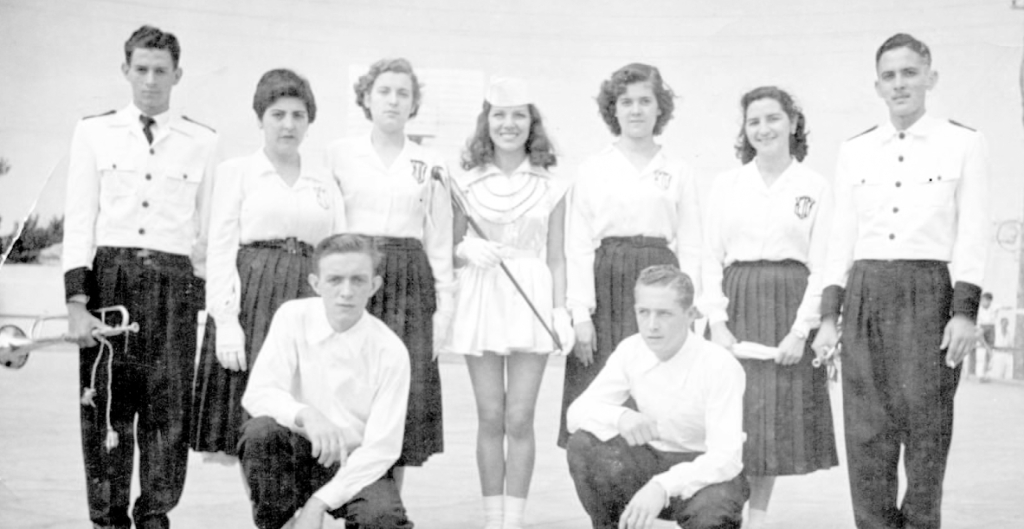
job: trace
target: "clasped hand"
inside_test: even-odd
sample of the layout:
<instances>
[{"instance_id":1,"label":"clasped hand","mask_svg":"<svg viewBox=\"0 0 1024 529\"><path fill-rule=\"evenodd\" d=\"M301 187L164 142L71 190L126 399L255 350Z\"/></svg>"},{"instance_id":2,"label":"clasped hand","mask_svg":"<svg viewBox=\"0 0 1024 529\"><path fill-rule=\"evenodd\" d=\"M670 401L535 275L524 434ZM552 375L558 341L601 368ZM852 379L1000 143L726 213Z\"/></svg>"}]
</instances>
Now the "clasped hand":
<instances>
[{"instance_id":1,"label":"clasped hand","mask_svg":"<svg viewBox=\"0 0 1024 529\"><path fill-rule=\"evenodd\" d=\"M341 428L337 426L318 410L312 407L308 406L300 411L296 417L296 424L300 429L300 433L308 439L312 447L312 456L317 458L318 463L325 467L330 467L336 464L344 467L347 457L347 448Z\"/></svg>"},{"instance_id":2,"label":"clasped hand","mask_svg":"<svg viewBox=\"0 0 1024 529\"><path fill-rule=\"evenodd\" d=\"M633 446L643 445L660 438L660 434L658 429L657 420L650 416L639 412L627 409L619 418L617 425L619 433L626 441L628 445Z\"/></svg>"}]
</instances>

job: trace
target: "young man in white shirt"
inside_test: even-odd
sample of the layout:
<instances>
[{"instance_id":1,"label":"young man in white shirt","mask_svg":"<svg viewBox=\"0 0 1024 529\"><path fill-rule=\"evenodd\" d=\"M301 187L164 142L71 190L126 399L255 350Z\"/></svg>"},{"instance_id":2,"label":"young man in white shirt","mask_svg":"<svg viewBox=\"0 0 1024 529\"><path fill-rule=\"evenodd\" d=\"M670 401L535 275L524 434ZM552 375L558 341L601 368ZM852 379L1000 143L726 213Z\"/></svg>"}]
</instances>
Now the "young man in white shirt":
<instances>
[{"instance_id":1,"label":"young man in white shirt","mask_svg":"<svg viewBox=\"0 0 1024 529\"><path fill-rule=\"evenodd\" d=\"M963 359L976 343L976 321L989 239L987 154L983 136L971 128L926 114L925 99L938 80L927 45L912 36L898 33L885 41L876 52L876 90L889 109L889 120L846 141L840 148L835 179L836 203L825 268L821 327L813 345L816 355L823 355L838 343L837 320L842 314L843 394L846 446L855 521L858 529L937 528L941 525L942 483L953 430L953 403ZM898 505L898 467L902 449L907 491Z\"/></svg>"},{"instance_id":2,"label":"young man in white shirt","mask_svg":"<svg viewBox=\"0 0 1024 529\"><path fill-rule=\"evenodd\" d=\"M377 270L382 256L369 237L341 233L319 242L314 254L316 272L307 278L319 297L288 301L278 309L249 379L241 405L254 417L244 424L238 452L249 487L255 524L261 529L320 529L325 513L346 520L346 527L411 528L391 471L401 451L410 378L409 356L401 340L382 322L366 312L366 303L383 282Z\"/></svg>"},{"instance_id":3,"label":"young man in white shirt","mask_svg":"<svg viewBox=\"0 0 1024 529\"><path fill-rule=\"evenodd\" d=\"M656 265L642 270L635 287L635 310L639 333L622 340L594 381L569 408L567 419L571 436L567 446L569 467L579 496L595 528L648 529L656 518L670 519L689 529L739 528L749 488L742 474L742 408L745 377L742 367L728 351L690 332L690 325L698 315L693 305L694 290L691 278L672 265ZM636 411L624 405L631 397L636 402Z\"/></svg>"},{"instance_id":4,"label":"young man in white shirt","mask_svg":"<svg viewBox=\"0 0 1024 529\"><path fill-rule=\"evenodd\" d=\"M169 527L168 513L178 502L185 482L196 332L196 314L203 306L206 235L217 134L211 129L170 110L171 92L183 75L179 63L181 50L175 35L145 25L134 32L125 43L122 72L132 89L132 101L126 108L83 119L76 125L69 159L62 259L70 335L80 345L80 378L82 390L81 429L90 518L96 528L125 528L162 529ZM110 338L113 348L107 357L91 333L121 322L100 320L89 311L122 304L141 328L138 334ZM136 442L140 451L139 480L141 491L129 518L129 504Z\"/></svg>"}]
</instances>

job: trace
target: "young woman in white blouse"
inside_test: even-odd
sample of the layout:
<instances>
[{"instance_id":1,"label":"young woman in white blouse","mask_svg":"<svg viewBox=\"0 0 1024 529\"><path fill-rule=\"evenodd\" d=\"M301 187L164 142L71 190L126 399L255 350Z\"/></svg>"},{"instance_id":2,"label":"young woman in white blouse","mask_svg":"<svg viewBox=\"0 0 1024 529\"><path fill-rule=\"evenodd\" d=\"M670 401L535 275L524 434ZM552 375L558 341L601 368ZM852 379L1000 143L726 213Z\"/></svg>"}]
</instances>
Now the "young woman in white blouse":
<instances>
[{"instance_id":1,"label":"young woman in white blouse","mask_svg":"<svg viewBox=\"0 0 1024 529\"><path fill-rule=\"evenodd\" d=\"M571 345L571 325L565 308L564 201L565 186L547 171L557 160L524 80L498 77L491 82L476 129L463 156L462 168L466 170L455 183L465 198L466 213L478 223L483 235L468 227L465 216L456 217L457 256L466 263L458 272L456 312L446 350L465 355L474 391L478 416L477 461L484 504L486 529L517 529L522 527L525 503L532 475L535 452L534 415L538 392L549 354L560 350L499 264L503 262L551 330L556 330L566 351Z\"/></svg>"},{"instance_id":2,"label":"young woman in white blouse","mask_svg":"<svg viewBox=\"0 0 1024 529\"><path fill-rule=\"evenodd\" d=\"M258 82L252 105L264 136L264 145L252 154L223 162L217 169L213 194L208 252L206 306L210 316L195 386L191 445L196 451L235 455L244 415L240 403L251 367L261 347L276 309L287 300L315 295L308 283L313 246L327 236L345 230L345 216L343 200L327 169L320 164L307 163L298 150L318 108L308 81L290 70L278 69L266 72Z\"/></svg>"},{"instance_id":3,"label":"young woman in white blouse","mask_svg":"<svg viewBox=\"0 0 1024 529\"><path fill-rule=\"evenodd\" d=\"M813 368L810 335L820 322L821 272L832 207L832 194L825 178L800 163L808 153L804 115L788 93L770 85L750 91L741 98L743 122L735 150L744 165L716 178L710 195L705 220L703 277L704 297L701 308L709 318L712 340L730 350L738 342L750 342L779 349L775 360L742 359L747 384L744 396L744 469L751 486L747 527L763 527L776 475L803 474L837 465L837 460L825 368Z\"/></svg>"},{"instance_id":4,"label":"young woman in white blouse","mask_svg":"<svg viewBox=\"0 0 1024 529\"><path fill-rule=\"evenodd\" d=\"M571 313L577 339L573 354L567 359L558 445L564 447L568 439L565 418L566 409L589 385L619 342L637 331L634 309L633 288L641 270L651 265L664 264L677 265L697 283L699 275L701 228L692 172L686 164L669 156L655 139L672 117L675 97L655 67L644 64L629 64L616 71L602 85L597 98L600 113L615 138L612 144L582 164L568 199L566 245L567 269L567 305Z\"/></svg>"},{"instance_id":5,"label":"young woman in white blouse","mask_svg":"<svg viewBox=\"0 0 1024 529\"><path fill-rule=\"evenodd\" d=\"M441 341L451 319L453 302L452 241L452 212L444 160L439 154L416 143L406 136L405 124L416 115L421 99L421 86L409 62L401 58L376 61L354 86L357 102L373 125L370 135L340 140L328 148L329 165L344 197L349 231L377 238L385 257L380 271L385 283L371 299L368 310L387 324L403 341L409 351L412 374L403 450L395 469L396 482L401 485L404 466L421 466L429 456L443 451L443 433L441 391L435 344Z\"/></svg>"}]
</instances>

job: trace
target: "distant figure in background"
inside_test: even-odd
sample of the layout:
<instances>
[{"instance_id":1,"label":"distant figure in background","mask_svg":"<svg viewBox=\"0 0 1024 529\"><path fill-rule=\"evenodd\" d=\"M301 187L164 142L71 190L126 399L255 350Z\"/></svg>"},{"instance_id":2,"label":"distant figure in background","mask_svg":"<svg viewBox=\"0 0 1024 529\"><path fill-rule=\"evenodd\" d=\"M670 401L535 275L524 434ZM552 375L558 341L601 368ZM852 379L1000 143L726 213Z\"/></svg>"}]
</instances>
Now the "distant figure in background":
<instances>
[{"instance_id":1,"label":"distant figure in background","mask_svg":"<svg viewBox=\"0 0 1024 529\"><path fill-rule=\"evenodd\" d=\"M744 371L728 351L688 330L698 314L693 306L694 290L691 278L672 265L660 265L643 269L636 283L634 312L640 332L619 343L596 379L569 408L568 418L571 435L567 449L569 468L579 497L595 529L648 529L656 518L672 520L685 529L738 529L742 522L742 509L750 491L742 471ZM628 400L635 401L636 407L625 406Z\"/></svg>"},{"instance_id":2,"label":"distant figure in background","mask_svg":"<svg viewBox=\"0 0 1024 529\"><path fill-rule=\"evenodd\" d=\"M303 159L298 151L310 124L316 120L316 102L308 81L290 70L278 69L267 71L258 81L252 104L265 142L255 153L221 163L216 173L210 226L206 307L212 318L207 325L193 402L194 417L191 440L193 450L235 456L245 415L240 403L251 367L258 355L275 312L284 301L315 295L306 278L311 274L313 245L327 236L345 230L344 202L327 168Z\"/></svg>"},{"instance_id":3,"label":"distant figure in background","mask_svg":"<svg viewBox=\"0 0 1024 529\"><path fill-rule=\"evenodd\" d=\"M806 118L789 93L772 85L750 90L740 98L743 120L735 151L744 165L718 177L714 182L704 217L703 312L708 315L712 341L730 350L739 341L779 348L775 360L740 359L747 377L744 398L744 472L750 482L751 492L747 528L763 528L776 476L804 474L838 465L826 370L812 366L811 338L820 322L821 282L833 202L832 191L825 178L801 163L808 152Z\"/></svg>"},{"instance_id":4,"label":"distant figure in background","mask_svg":"<svg viewBox=\"0 0 1024 529\"><path fill-rule=\"evenodd\" d=\"M842 380L847 457L855 520L858 528L940 528L943 479L952 436L954 404L962 360L976 344L976 321L989 239L989 189L985 137L971 128L926 114L925 100L939 78L932 68L930 48L913 36L900 33L888 38L875 53L877 93L888 106L889 120L850 139L840 147L835 178L836 206L827 254L822 305L822 323L813 347L820 356L838 343L837 320L842 313ZM907 483L902 502L898 504L898 468L902 452Z\"/></svg>"},{"instance_id":5,"label":"distant figure in background","mask_svg":"<svg viewBox=\"0 0 1024 529\"><path fill-rule=\"evenodd\" d=\"M132 101L126 108L79 121L72 140L68 174L62 259L70 334L78 343L83 405L81 409L82 443L90 518L96 528L138 528L169 528L168 512L179 502L185 480L196 341L196 314L203 307L206 240L217 134L210 128L169 110L171 91L181 78L179 42L174 35L145 25L134 32L124 45L125 61L121 69L132 90ZM104 356L91 331L107 326L88 311L123 304L140 327L140 333L113 338L111 356ZM141 494L135 502L131 518L128 513L136 441L139 449Z\"/></svg>"},{"instance_id":6,"label":"distant figure in background","mask_svg":"<svg viewBox=\"0 0 1024 529\"><path fill-rule=\"evenodd\" d=\"M568 198L566 238L567 276L567 306L571 313L577 340L573 353L566 361L559 443L563 448L568 440L565 418L566 410L598 374L618 342L638 331L633 313L633 286L641 269L656 264L674 264L695 279L700 277L701 230L694 177L689 166L670 156L656 140L672 117L675 97L655 66L633 63L621 68L602 84L597 99L600 114L615 138L612 144L582 164Z\"/></svg>"},{"instance_id":7,"label":"distant figure in background","mask_svg":"<svg viewBox=\"0 0 1024 529\"><path fill-rule=\"evenodd\" d=\"M395 476L401 489L404 466L422 466L432 454L443 452L441 383L436 357L452 316L453 302L452 208L448 188L448 175L443 158L435 152L419 145L406 136L405 124L416 115L421 101L421 86L409 62L400 58L376 61L354 86L357 103L374 125L369 136L340 140L329 146L329 164L344 196L348 231L377 237L385 256L381 271L384 283L370 301L369 312L385 322L404 342L409 352L412 372L405 440Z\"/></svg>"},{"instance_id":8,"label":"distant figure in background","mask_svg":"<svg viewBox=\"0 0 1024 529\"><path fill-rule=\"evenodd\" d=\"M391 472L401 449L410 376L408 354L400 340L384 323L366 312L367 301L383 282L378 273L381 256L370 237L339 233L320 242L314 251L312 271L306 279L319 297L285 302L274 316L262 351L255 363L242 403L253 418L244 423L239 455L250 490L254 522L259 529L321 529L325 513L344 519L346 529L412 529Z\"/></svg>"},{"instance_id":9,"label":"distant figure in background","mask_svg":"<svg viewBox=\"0 0 1024 529\"><path fill-rule=\"evenodd\" d=\"M514 285L497 265L504 263L549 326L556 331L566 352L571 348L572 326L565 307L564 204L566 185L547 171L557 162L552 146L524 80L498 77L491 82L475 131L464 154L463 168L468 171L455 180L466 198L465 208L484 232L484 238L467 227L467 218L456 216L456 255L466 262L459 272L455 316L445 351L466 355L478 414L477 459L485 513L485 529L521 529L535 458L534 414L537 398L549 353L561 353Z\"/></svg>"},{"instance_id":10,"label":"distant figure in background","mask_svg":"<svg viewBox=\"0 0 1024 529\"><path fill-rule=\"evenodd\" d=\"M1003 316L999 321L999 329L996 333L994 344L994 349L989 367L985 374L988 378L1001 379L1005 380L1014 378L1014 340L1012 331L1010 330L1009 319Z\"/></svg>"},{"instance_id":11,"label":"distant figure in background","mask_svg":"<svg viewBox=\"0 0 1024 529\"><path fill-rule=\"evenodd\" d=\"M995 343L995 331L996 309L992 306L993 296L989 291L982 294L977 319L978 335L978 344L984 351L984 356L981 360L982 366L978 367L977 347L972 348L966 361L968 375L978 374L982 381L986 381Z\"/></svg>"}]
</instances>

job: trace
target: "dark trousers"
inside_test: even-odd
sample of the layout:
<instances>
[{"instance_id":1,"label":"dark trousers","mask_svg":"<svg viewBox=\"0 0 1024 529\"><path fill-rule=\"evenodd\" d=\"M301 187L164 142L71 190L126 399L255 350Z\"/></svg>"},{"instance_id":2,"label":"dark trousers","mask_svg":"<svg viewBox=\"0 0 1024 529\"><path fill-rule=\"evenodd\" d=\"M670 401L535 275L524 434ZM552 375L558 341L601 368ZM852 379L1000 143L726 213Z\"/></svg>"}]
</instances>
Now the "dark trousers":
<instances>
[{"instance_id":1,"label":"dark trousers","mask_svg":"<svg viewBox=\"0 0 1024 529\"><path fill-rule=\"evenodd\" d=\"M303 437L278 424L271 417L252 418L243 425L238 451L244 473L249 486L255 524L260 529L278 529L288 522L315 492L332 479L339 469L338 465L328 468L323 467L312 456L312 445ZM414 526L408 519L390 470L386 475L362 489L347 503L329 513L335 518L345 518L347 529L409 529Z\"/></svg>"},{"instance_id":2,"label":"dark trousers","mask_svg":"<svg viewBox=\"0 0 1024 529\"><path fill-rule=\"evenodd\" d=\"M196 341L196 313L202 307L204 295L203 281L194 277L189 257L129 249L100 247L94 262L98 291L90 298L89 309L123 304L140 327L140 333L110 338L114 363L108 373L107 352L96 363L101 347L80 349L80 386L82 391L91 386L95 389L94 405L81 405L81 430L90 518L97 527L127 528L132 526L128 515L135 443L139 445L141 493L131 513L137 528L169 528L168 513L180 499L186 476L191 392ZM118 445L110 450L106 447L108 391L111 424L118 437ZM109 318L107 324L122 323Z\"/></svg>"},{"instance_id":3,"label":"dark trousers","mask_svg":"<svg viewBox=\"0 0 1024 529\"><path fill-rule=\"evenodd\" d=\"M945 351L939 349L944 328L949 320L952 289L946 263L930 261L856 261L851 271L843 312L842 361L845 429L849 475L856 524L859 529L940 528L942 485L952 432L954 396L960 376L960 366L952 369L945 365ZM902 445L908 486L902 505L897 505L898 467Z\"/></svg>"},{"instance_id":4,"label":"dark trousers","mask_svg":"<svg viewBox=\"0 0 1024 529\"><path fill-rule=\"evenodd\" d=\"M647 445L630 447L622 437L618 436L604 443L588 432L580 430L571 435L567 447L567 455L570 471L580 500L591 519L594 529L613 529L618 527L619 518L632 497L654 476L663 472L678 463L691 461L701 454L661 452ZM659 518L677 522L683 529L738 529L742 523L742 509L749 495L749 486L742 474L729 481L705 487L689 498L671 497L669 506L659 514Z\"/></svg>"}]
</instances>

